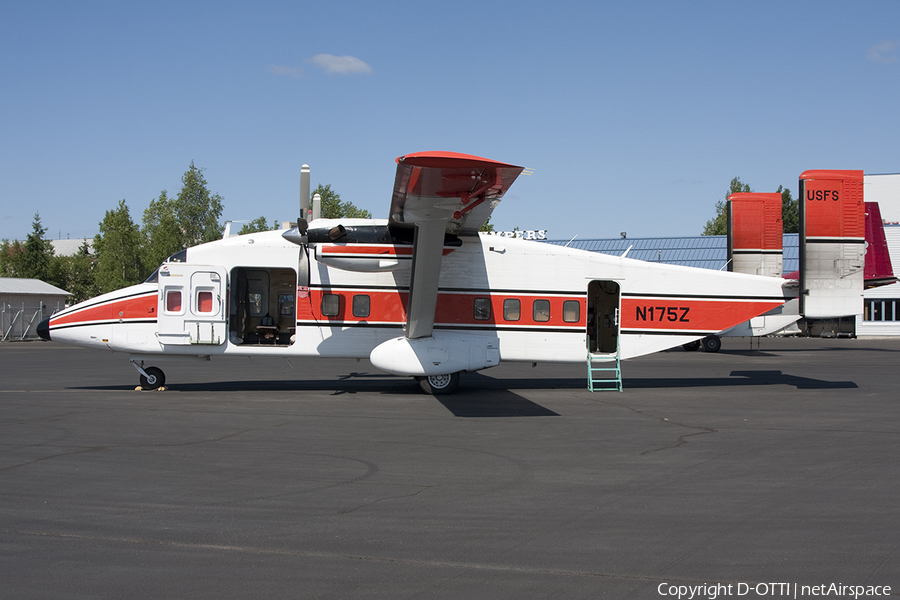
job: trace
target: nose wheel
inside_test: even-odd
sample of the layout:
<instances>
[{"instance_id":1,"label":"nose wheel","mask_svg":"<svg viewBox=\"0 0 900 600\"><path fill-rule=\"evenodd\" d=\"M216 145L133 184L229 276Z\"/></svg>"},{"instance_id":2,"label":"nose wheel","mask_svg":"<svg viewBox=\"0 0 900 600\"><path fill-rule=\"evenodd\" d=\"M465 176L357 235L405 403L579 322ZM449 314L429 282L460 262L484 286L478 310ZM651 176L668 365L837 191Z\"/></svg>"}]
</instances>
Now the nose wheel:
<instances>
[{"instance_id":1,"label":"nose wheel","mask_svg":"<svg viewBox=\"0 0 900 600\"><path fill-rule=\"evenodd\" d=\"M156 367L143 367L143 363L132 361L132 364L139 373L140 387L145 390L156 390L165 385L165 375L163 371Z\"/></svg>"}]
</instances>

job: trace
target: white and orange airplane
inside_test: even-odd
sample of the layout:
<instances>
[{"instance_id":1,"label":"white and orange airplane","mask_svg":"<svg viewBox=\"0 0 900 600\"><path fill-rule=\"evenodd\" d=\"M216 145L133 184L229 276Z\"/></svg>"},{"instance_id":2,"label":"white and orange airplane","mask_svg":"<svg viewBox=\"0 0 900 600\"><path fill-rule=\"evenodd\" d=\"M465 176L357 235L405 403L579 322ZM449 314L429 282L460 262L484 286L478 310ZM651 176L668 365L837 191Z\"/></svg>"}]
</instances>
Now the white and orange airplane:
<instances>
[{"instance_id":1,"label":"white and orange airplane","mask_svg":"<svg viewBox=\"0 0 900 600\"><path fill-rule=\"evenodd\" d=\"M779 307L796 293L783 278L659 264L522 240L478 234L480 228L524 168L470 155L445 152L427 152L399 156L389 219L383 220L299 220L296 228L226 238L186 249L168 258L147 281L69 307L41 323L39 333L45 339L129 354L144 389L156 389L166 382L162 370L152 364L165 360L238 356L366 358L380 371L417 378L427 394L450 393L457 385L460 373L482 370L506 361L585 363L589 355L627 359L660 351L720 333Z\"/></svg>"}]
</instances>

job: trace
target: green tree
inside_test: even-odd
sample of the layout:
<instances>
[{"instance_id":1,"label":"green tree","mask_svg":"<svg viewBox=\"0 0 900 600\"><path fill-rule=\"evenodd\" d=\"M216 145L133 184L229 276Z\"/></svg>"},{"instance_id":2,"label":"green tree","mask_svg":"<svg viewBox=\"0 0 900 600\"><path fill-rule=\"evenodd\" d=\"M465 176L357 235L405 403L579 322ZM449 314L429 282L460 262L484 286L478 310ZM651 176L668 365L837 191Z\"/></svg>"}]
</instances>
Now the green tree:
<instances>
[{"instance_id":1,"label":"green tree","mask_svg":"<svg viewBox=\"0 0 900 600\"><path fill-rule=\"evenodd\" d=\"M91 298L99 294L99 289L96 282L93 270L94 264L94 259L91 255L88 243L85 240L74 256L57 256L57 268L59 273L57 286L73 294L72 299L77 303Z\"/></svg>"},{"instance_id":2,"label":"green tree","mask_svg":"<svg viewBox=\"0 0 900 600\"><path fill-rule=\"evenodd\" d=\"M184 248L185 244L182 232L176 217L176 211L175 200L168 198L166 190L162 190L158 198L153 199L143 213L142 226L142 231L144 239L144 249L142 257L143 264L150 268L154 268L162 263L168 257Z\"/></svg>"},{"instance_id":3,"label":"green tree","mask_svg":"<svg viewBox=\"0 0 900 600\"><path fill-rule=\"evenodd\" d=\"M51 243L44 238L47 229L42 226L39 214L35 212L33 223L33 230L27 237L25 243L22 247L22 252L18 262L18 277L38 279L45 281L50 280L53 251Z\"/></svg>"},{"instance_id":4,"label":"green tree","mask_svg":"<svg viewBox=\"0 0 900 600\"><path fill-rule=\"evenodd\" d=\"M777 192L781 194L782 198L782 207L783 229L783 233L799 233L799 205L798 200L793 198L790 190L779 185Z\"/></svg>"},{"instance_id":5,"label":"green tree","mask_svg":"<svg viewBox=\"0 0 900 600\"><path fill-rule=\"evenodd\" d=\"M187 247L220 239L223 227L219 220L223 211L222 197L209 191L202 169L196 167L192 161L189 168L182 176L183 187L176 198L169 198L166 190L163 190L158 198L152 200L142 216L143 232L147 240L143 261L149 267L159 265L169 256Z\"/></svg>"},{"instance_id":6,"label":"green tree","mask_svg":"<svg viewBox=\"0 0 900 600\"><path fill-rule=\"evenodd\" d=\"M223 211L222 197L217 194L211 194L208 189L207 182L203 176L203 170L196 167L192 161L189 168L182 177L183 186L175 201L175 215L183 235L184 248L220 239L223 227L219 220Z\"/></svg>"},{"instance_id":7,"label":"green tree","mask_svg":"<svg viewBox=\"0 0 900 600\"><path fill-rule=\"evenodd\" d=\"M142 236L140 230L132 220L124 198L115 210L107 211L99 226L100 233L94 238L94 248L96 259L94 270L97 286L101 293L111 291L138 283L144 279L145 275L141 259Z\"/></svg>"},{"instance_id":8,"label":"green tree","mask_svg":"<svg viewBox=\"0 0 900 600\"><path fill-rule=\"evenodd\" d=\"M18 277L23 248L20 242L16 240L11 242L5 238L0 245L0 277Z\"/></svg>"},{"instance_id":9,"label":"green tree","mask_svg":"<svg viewBox=\"0 0 900 600\"><path fill-rule=\"evenodd\" d=\"M342 201L338 193L332 190L330 184L324 186L319 184L316 189L312 192L311 197L318 193L321 198L321 218L352 218L371 219L372 215L370 211L358 208L352 202L346 201Z\"/></svg>"},{"instance_id":10,"label":"green tree","mask_svg":"<svg viewBox=\"0 0 900 600\"><path fill-rule=\"evenodd\" d=\"M727 235L727 216L726 207L727 197L734 193L745 192L752 192L750 186L741 182L738 176L731 180L729 191L725 195L726 200L721 200L717 201L715 206L716 216L712 219L706 222L702 235Z\"/></svg>"},{"instance_id":11,"label":"green tree","mask_svg":"<svg viewBox=\"0 0 900 600\"><path fill-rule=\"evenodd\" d=\"M277 229L277 222L273 223L273 227L269 227L266 219L263 215L245 224L239 229L238 235L243 235L247 234L267 231Z\"/></svg>"}]
</instances>

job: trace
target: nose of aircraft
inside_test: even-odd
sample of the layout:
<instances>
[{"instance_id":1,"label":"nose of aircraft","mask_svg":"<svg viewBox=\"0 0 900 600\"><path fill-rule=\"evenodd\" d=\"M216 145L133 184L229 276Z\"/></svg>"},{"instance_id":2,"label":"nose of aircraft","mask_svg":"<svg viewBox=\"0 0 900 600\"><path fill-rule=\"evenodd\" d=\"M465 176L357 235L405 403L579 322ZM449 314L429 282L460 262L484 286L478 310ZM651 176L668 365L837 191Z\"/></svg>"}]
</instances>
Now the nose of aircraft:
<instances>
[{"instance_id":1,"label":"nose of aircraft","mask_svg":"<svg viewBox=\"0 0 900 600\"><path fill-rule=\"evenodd\" d=\"M37 333L41 339L51 341L49 326L50 318L48 317L39 323L36 329Z\"/></svg>"}]
</instances>

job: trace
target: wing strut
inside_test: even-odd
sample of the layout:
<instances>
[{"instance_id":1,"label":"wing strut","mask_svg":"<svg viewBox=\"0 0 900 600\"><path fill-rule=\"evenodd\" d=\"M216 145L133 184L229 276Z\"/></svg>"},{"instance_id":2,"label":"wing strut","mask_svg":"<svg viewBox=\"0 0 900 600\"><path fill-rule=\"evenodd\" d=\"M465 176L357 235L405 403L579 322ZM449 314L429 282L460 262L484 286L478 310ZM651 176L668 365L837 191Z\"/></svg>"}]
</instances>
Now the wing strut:
<instances>
[{"instance_id":1,"label":"wing strut","mask_svg":"<svg viewBox=\"0 0 900 600\"><path fill-rule=\"evenodd\" d=\"M478 235L479 230L523 168L475 156L448 152L424 152L398 157L389 225L392 229L413 229L414 243L409 298L407 308L406 339L415 339L432 337L445 235Z\"/></svg>"},{"instance_id":2,"label":"wing strut","mask_svg":"<svg viewBox=\"0 0 900 600\"><path fill-rule=\"evenodd\" d=\"M407 314L406 338L413 339L432 336L439 281L440 270L447 219L416 222L415 227L412 266Z\"/></svg>"}]
</instances>

